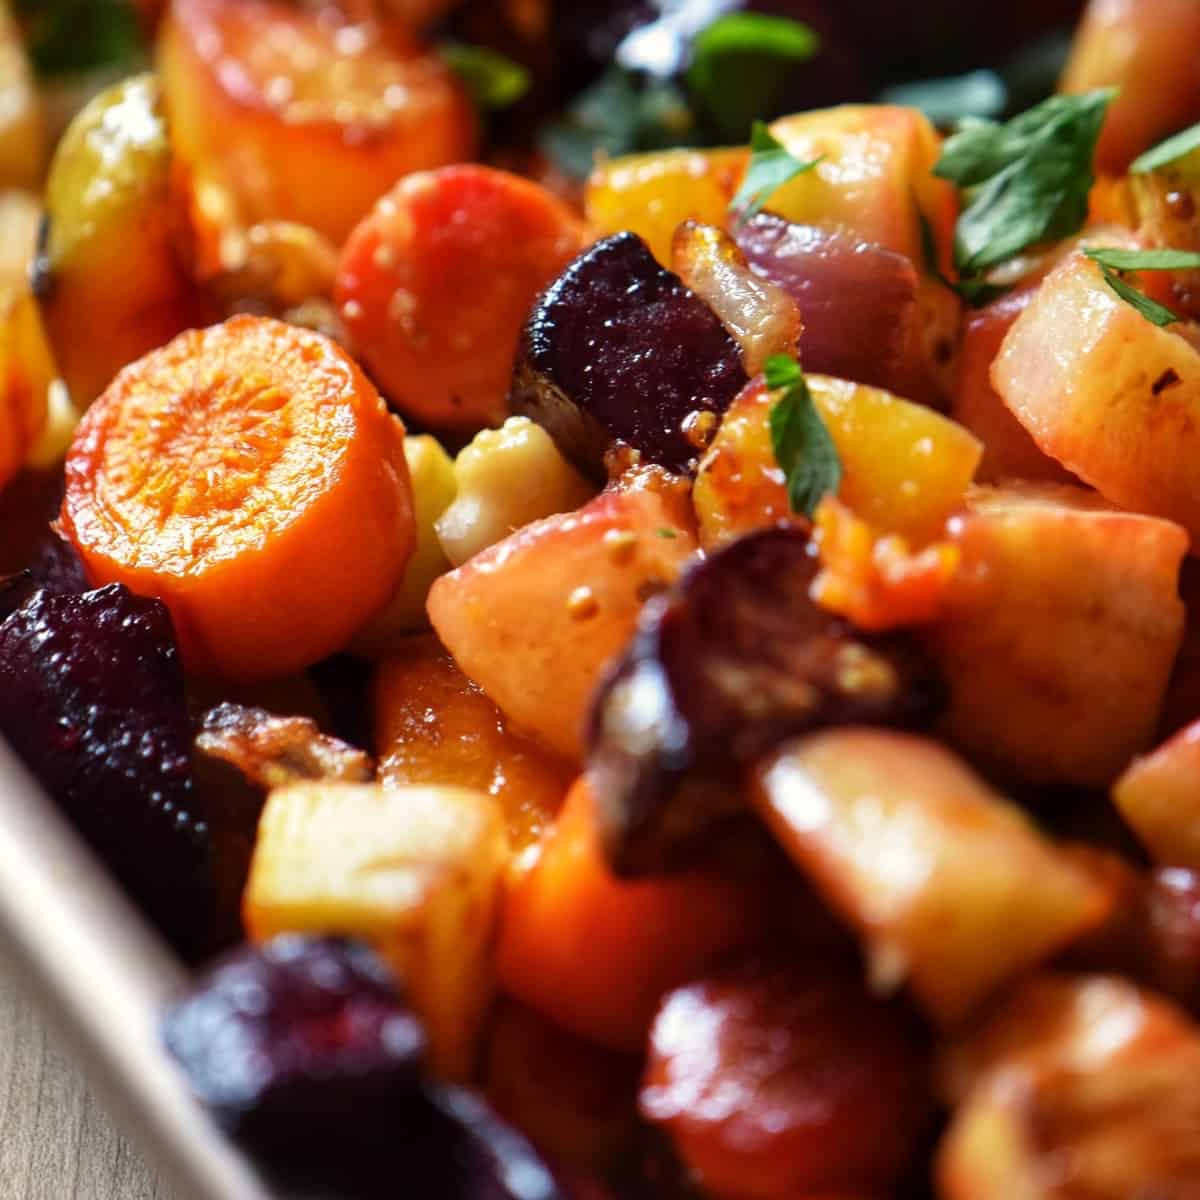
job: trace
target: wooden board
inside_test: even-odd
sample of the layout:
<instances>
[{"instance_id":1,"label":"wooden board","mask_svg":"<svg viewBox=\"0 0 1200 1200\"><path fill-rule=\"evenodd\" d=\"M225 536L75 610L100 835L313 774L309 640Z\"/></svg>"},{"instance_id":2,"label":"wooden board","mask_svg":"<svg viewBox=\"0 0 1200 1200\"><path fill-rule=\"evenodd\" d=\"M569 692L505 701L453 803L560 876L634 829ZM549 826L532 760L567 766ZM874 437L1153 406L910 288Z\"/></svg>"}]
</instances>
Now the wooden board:
<instances>
[{"instance_id":1,"label":"wooden board","mask_svg":"<svg viewBox=\"0 0 1200 1200\"><path fill-rule=\"evenodd\" d=\"M32 1004L15 984L5 964L0 964L0 1200L174 1200L169 1190L114 1125L73 1064L41 1022Z\"/></svg>"}]
</instances>

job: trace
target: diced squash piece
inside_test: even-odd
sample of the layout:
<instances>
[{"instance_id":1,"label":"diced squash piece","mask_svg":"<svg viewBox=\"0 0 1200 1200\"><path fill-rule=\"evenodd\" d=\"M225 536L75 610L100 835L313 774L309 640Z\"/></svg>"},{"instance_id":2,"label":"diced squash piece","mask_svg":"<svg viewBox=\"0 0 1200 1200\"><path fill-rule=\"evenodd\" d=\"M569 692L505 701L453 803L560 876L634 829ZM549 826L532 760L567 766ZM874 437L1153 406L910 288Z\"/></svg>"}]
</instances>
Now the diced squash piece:
<instances>
[{"instance_id":1,"label":"diced squash piece","mask_svg":"<svg viewBox=\"0 0 1200 1200\"><path fill-rule=\"evenodd\" d=\"M949 1071L956 1093L967 1092L940 1147L937 1162L938 1194L948 1200L1126 1200L1136 1196L1189 1197L1200 1194L1200 1030L1172 1005L1115 977L1046 977L1030 979L978 1030L952 1051Z\"/></svg>"},{"instance_id":2,"label":"diced squash piece","mask_svg":"<svg viewBox=\"0 0 1200 1200\"><path fill-rule=\"evenodd\" d=\"M48 230L44 259L39 260L37 288L47 329L61 374L77 407L84 408L105 388L119 369L164 344L185 328L205 323L206 312L180 259L180 215L170 193L172 154L155 78L142 75L120 83L95 98L73 121L56 150L46 187Z\"/></svg>"},{"instance_id":3,"label":"diced squash piece","mask_svg":"<svg viewBox=\"0 0 1200 1200\"><path fill-rule=\"evenodd\" d=\"M922 215L937 234L953 222L956 203L952 186L930 173L940 154L940 140L929 120L915 108L883 105L848 105L785 117L771 124L771 132L799 162L821 159L816 165L780 188L770 197L769 209L798 224L840 229L903 254L923 264Z\"/></svg>"},{"instance_id":4,"label":"diced squash piece","mask_svg":"<svg viewBox=\"0 0 1200 1200\"><path fill-rule=\"evenodd\" d=\"M1113 786L1113 802L1156 862L1200 871L1200 722L1196 722L1177 733L1152 753L1133 762Z\"/></svg>"},{"instance_id":5,"label":"diced squash piece","mask_svg":"<svg viewBox=\"0 0 1200 1200\"><path fill-rule=\"evenodd\" d=\"M1041 451L1031 436L1005 404L992 385L990 371L1008 330L1033 298L1034 288L1022 288L1004 296L972 314L966 321L951 406L951 416L979 439L984 449L978 472L979 482L994 483L1015 479L1066 483L1072 480L1071 474L1058 462Z\"/></svg>"},{"instance_id":6,"label":"diced squash piece","mask_svg":"<svg viewBox=\"0 0 1200 1200\"><path fill-rule=\"evenodd\" d=\"M699 870L636 883L619 880L608 869L598 840L592 796L582 780L569 793L565 807L544 838L534 866L510 889L503 916L496 968L502 988L565 1028L613 1049L640 1053L661 995L719 962L730 951L752 944L764 931L765 895L749 884Z\"/></svg>"},{"instance_id":7,"label":"diced squash piece","mask_svg":"<svg viewBox=\"0 0 1200 1200\"><path fill-rule=\"evenodd\" d=\"M929 408L898 398L883 390L825 376L809 375L806 381L836 446L844 473L838 497L872 526L922 545L939 534L946 520L962 503L983 448L970 432ZM754 381L734 400L699 468L694 495L702 546L708 548L790 516L784 480L773 451L768 418L775 397L760 379Z\"/></svg>"},{"instance_id":8,"label":"diced squash piece","mask_svg":"<svg viewBox=\"0 0 1200 1200\"><path fill-rule=\"evenodd\" d=\"M525 416L509 417L499 429L484 429L458 454L454 462L456 497L436 522L436 533L444 555L456 567L530 523L553 515L574 510L592 498L596 490L565 460L547 431Z\"/></svg>"},{"instance_id":9,"label":"diced squash piece","mask_svg":"<svg viewBox=\"0 0 1200 1200\"><path fill-rule=\"evenodd\" d=\"M926 739L880 730L843 728L786 744L756 772L752 802L787 853L864 941L878 982L885 986L908 981L917 998L936 1020L950 1024L963 1018L999 986L1105 919L1108 896L1036 831L1025 816L938 744Z\"/></svg>"},{"instance_id":10,"label":"diced squash piece","mask_svg":"<svg viewBox=\"0 0 1200 1200\"><path fill-rule=\"evenodd\" d=\"M963 557L947 598L943 619L923 634L949 683L952 703L943 730L962 749L1001 772L1041 783L1106 786L1153 737L1170 671L1182 637L1184 613L1178 594L1178 575L1188 542L1184 530L1165 520L1114 510L1083 489L1043 484L972 490L968 512L952 526Z\"/></svg>"},{"instance_id":11,"label":"diced squash piece","mask_svg":"<svg viewBox=\"0 0 1200 1200\"><path fill-rule=\"evenodd\" d=\"M471 1072L479 1026L491 998L493 937L508 849L502 814L494 798L462 788L326 784L297 784L271 792L262 816L244 900L244 918L250 938L259 942L290 932L355 936L373 944L396 971L429 1035L435 1069L447 1077L464 1078Z\"/></svg>"},{"instance_id":12,"label":"diced squash piece","mask_svg":"<svg viewBox=\"0 0 1200 1200\"><path fill-rule=\"evenodd\" d=\"M548 518L522 529L433 583L427 608L434 629L464 672L482 686L519 731L532 735L559 754L578 760L583 724L595 685L608 661L627 643L647 595L672 583L696 545L678 497L649 488L607 490L577 512Z\"/></svg>"},{"instance_id":13,"label":"diced squash piece","mask_svg":"<svg viewBox=\"0 0 1200 1200\"><path fill-rule=\"evenodd\" d=\"M1200 454L1200 352L1182 336L1154 325L1107 287L1098 265L1075 253L1055 267L1011 327L990 372L995 389L1041 449L1119 506L1176 520L1195 537L1200 533L1200 493L1193 468Z\"/></svg>"},{"instance_id":14,"label":"diced squash piece","mask_svg":"<svg viewBox=\"0 0 1200 1200\"><path fill-rule=\"evenodd\" d=\"M11 187L36 188L40 184L45 152L45 135L41 110L33 74L26 56L19 30L13 16L9 0L0 0L0 189Z\"/></svg>"},{"instance_id":15,"label":"diced squash piece","mask_svg":"<svg viewBox=\"0 0 1200 1200\"><path fill-rule=\"evenodd\" d=\"M56 374L35 301L27 289L7 290L0 285L0 489L19 472L36 444L46 422L49 390Z\"/></svg>"},{"instance_id":16,"label":"diced squash piece","mask_svg":"<svg viewBox=\"0 0 1200 1200\"><path fill-rule=\"evenodd\" d=\"M631 230L641 236L664 267L672 267L672 242L677 227L688 219L719 226L725 225L729 205L744 173L750 152L743 148L705 151L685 149L668 150L616 158L598 164L588 183L585 195L585 216L597 238Z\"/></svg>"},{"instance_id":17,"label":"diced squash piece","mask_svg":"<svg viewBox=\"0 0 1200 1200\"><path fill-rule=\"evenodd\" d=\"M0 191L0 290L27 288L29 272L35 255L38 232L42 211L40 200L33 193L13 189Z\"/></svg>"},{"instance_id":18,"label":"diced squash piece","mask_svg":"<svg viewBox=\"0 0 1200 1200\"><path fill-rule=\"evenodd\" d=\"M1190 0L1091 0L1076 34L1059 90L1074 93L1109 87L1117 89L1108 111L1097 148L1096 163L1101 170L1119 174L1127 168L1131 160L1161 138L1200 119L1200 79L1194 67L1200 52L1200 9Z\"/></svg>"},{"instance_id":19,"label":"diced squash piece","mask_svg":"<svg viewBox=\"0 0 1200 1200\"><path fill-rule=\"evenodd\" d=\"M399 587L385 608L355 635L350 647L353 653L372 658L383 656L394 650L411 634L427 626L426 601L432 582L451 568L435 531L435 523L453 501L457 490L453 462L437 440L429 434L405 437L404 452L411 478L416 542Z\"/></svg>"},{"instance_id":20,"label":"diced squash piece","mask_svg":"<svg viewBox=\"0 0 1200 1200\"><path fill-rule=\"evenodd\" d=\"M380 663L372 690L376 750L379 758L379 778L386 784L429 784L472 788L496 797L505 815L516 868L521 865L520 852L536 842L559 808L574 775L570 768L532 742L511 732L501 712L476 683L465 677L435 637L418 635L396 645L394 654Z\"/></svg>"}]
</instances>

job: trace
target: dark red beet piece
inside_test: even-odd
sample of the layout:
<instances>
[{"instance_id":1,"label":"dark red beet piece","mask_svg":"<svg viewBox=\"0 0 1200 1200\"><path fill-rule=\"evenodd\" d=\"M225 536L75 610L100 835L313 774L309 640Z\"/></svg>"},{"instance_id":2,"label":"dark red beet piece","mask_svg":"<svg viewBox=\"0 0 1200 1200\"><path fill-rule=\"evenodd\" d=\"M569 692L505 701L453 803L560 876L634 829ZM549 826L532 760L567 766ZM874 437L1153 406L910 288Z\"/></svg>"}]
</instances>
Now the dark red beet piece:
<instances>
[{"instance_id":1,"label":"dark red beet piece","mask_svg":"<svg viewBox=\"0 0 1200 1200\"><path fill-rule=\"evenodd\" d=\"M0 582L0 621L26 602L37 590L44 590L53 595L70 595L82 593L90 589L80 558L70 543L53 531L48 531L36 548L32 560L25 569Z\"/></svg>"},{"instance_id":2,"label":"dark red beet piece","mask_svg":"<svg viewBox=\"0 0 1200 1200\"><path fill-rule=\"evenodd\" d=\"M0 732L152 919L186 954L201 949L208 917L207 824L196 810L190 760L191 731L185 707L182 675L171 621L164 606L115 584L80 595L55 596L41 590L0 624Z\"/></svg>"},{"instance_id":3,"label":"dark red beet piece","mask_svg":"<svg viewBox=\"0 0 1200 1200\"><path fill-rule=\"evenodd\" d=\"M932 1109L926 1078L926 1045L920 1026L902 1004L869 997L860 976L816 965L805 971L790 963L753 963L697 981L667 995L655 1021L640 1102L643 1116L668 1131L679 1155L706 1193L769 1200L815 1195L889 1195L921 1146Z\"/></svg>"},{"instance_id":4,"label":"dark red beet piece","mask_svg":"<svg viewBox=\"0 0 1200 1200\"><path fill-rule=\"evenodd\" d=\"M330 1190L342 1200L410 1196L430 1200L564 1200L553 1177L524 1138L495 1115L482 1100L463 1089L435 1084L423 1078L425 1036L381 961L366 947L343 939L284 936L258 948L242 948L224 957L198 979L192 992L167 1012L163 1027L165 1044L184 1070L197 1097L208 1106L218 1121L284 1179Z\"/></svg>"},{"instance_id":5,"label":"dark red beet piece","mask_svg":"<svg viewBox=\"0 0 1200 1200\"><path fill-rule=\"evenodd\" d=\"M706 303L657 263L644 241L630 232L603 239L575 260L538 300L526 325L513 382L512 406L545 426L566 456L591 475L602 478L604 453L618 440L641 452L644 460L681 472L692 468L700 447L685 434L685 422L696 411L723 413L747 381L738 346Z\"/></svg>"},{"instance_id":6,"label":"dark red beet piece","mask_svg":"<svg viewBox=\"0 0 1200 1200\"><path fill-rule=\"evenodd\" d=\"M934 668L907 633L865 636L813 604L808 591L817 568L805 533L794 528L776 528L748 535L691 568L670 591L648 602L633 641L598 690L590 718L588 770L606 849L614 869L629 875L676 866L688 848L706 840L715 826L741 812L739 771L784 738L829 725L865 723L912 727L933 721L944 703L944 688Z\"/></svg>"},{"instance_id":7,"label":"dark red beet piece","mask_svg":"<svg viewBox=\"0 0 1200 1200\"><path fill-rule=\"evenodd\" d=\"M917 316L918 271L909 258L875 244L861 242L848 234L795 224L769 213L760 213L735 231L736 240L753 271L784 288L796 302L804 319L799 351L806 370L885 388L907 396L913 389L918 368L912 354Z\"/></svg>"}]
</instances>

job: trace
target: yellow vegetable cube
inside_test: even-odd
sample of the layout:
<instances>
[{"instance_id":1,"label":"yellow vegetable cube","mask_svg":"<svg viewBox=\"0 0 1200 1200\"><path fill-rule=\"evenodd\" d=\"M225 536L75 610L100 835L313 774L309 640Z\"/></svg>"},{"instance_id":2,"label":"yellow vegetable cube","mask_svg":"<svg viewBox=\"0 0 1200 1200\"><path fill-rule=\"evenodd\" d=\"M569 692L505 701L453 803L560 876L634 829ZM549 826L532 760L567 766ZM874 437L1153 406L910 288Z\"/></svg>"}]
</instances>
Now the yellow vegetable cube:
<instances>
[{"instance_id":1,"label":"yellow vegetable cube","mask_svg":"<svg viewBox=\"0 0 1200 1200\"><path fill-rule=\"evenodd\" d=\"M393 966L429 1035L435 1069L448 1078L465 1078L472 1069L478 1030L492 995L492 941L509 849L503 816L495 798L468 789L323 783L294 785L271 792L263 813L244 900L245 923L252 940L265 941L280 933L295 932L353 936L371 943Z\"/></svg>"},{"instance_id":2,"label":"yellow vegetable cube","mask_svg":"<svg viewBox=\"0 0 1200 1200\"><path fill-rule=\"evenodd\" d=\"M357 633L349 648L355 653L370 658L382 657L394 651L410 634L427 626L426 598L433 581L452 567L435 532L435 523L454 500L457 489L453 460L431 434L405 437L405 452L413 490L416 546L406 566L400 586L385 609Z\"/></svg>"},{"instance_id":3,"label":"yellow vegetable cube","mask_svg":"<svg viewBox=\"0 0 1200 1200\"><path fill-rule=\"evenodd\" d=\"M589 180L585 197L585 216L598 238L625 231L633 231L645 240L661 264L672 267L672 240L677 227L688 219L719 226L725 225L728 206L741 180L749 154L746 148L703 151L680 149L621 157L599 164Z\"/></svg>"}]
</instances>

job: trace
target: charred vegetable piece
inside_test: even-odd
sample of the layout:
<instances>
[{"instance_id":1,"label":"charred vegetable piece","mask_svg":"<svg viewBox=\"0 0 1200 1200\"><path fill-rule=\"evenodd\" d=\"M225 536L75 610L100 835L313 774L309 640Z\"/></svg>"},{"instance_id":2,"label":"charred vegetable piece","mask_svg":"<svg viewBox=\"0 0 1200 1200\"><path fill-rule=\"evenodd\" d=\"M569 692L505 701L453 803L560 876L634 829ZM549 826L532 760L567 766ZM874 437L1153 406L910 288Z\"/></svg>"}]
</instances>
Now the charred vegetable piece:
<instances>
[{"instance_id":1,"label":"charred vegetable piece","mask_svg":"<svg viewBox=\"0 0 1200 1200\"><path fill-rule=\"evenodd\" d=\"M0 624L0 731L150 916L185 951L194 952L202 941L207 902L207 824L197 807L192 786L189 724L184 704L183 679L170 618L160 602L135 596L119 584L75 596L40 592Z\"/></svg>"},{"instance_id":2,"label":"charred vegetable piece","mask_svg":"<svg viewBox=\"0 0 1200 1200\"><path fill-rule=\"evenodd\" d=\"M979 1031L971 1033L948 1057L946 1073L951 1095L965 1094L941 1147L937 1161L938 1194L948 1200L1010 1200L1017 1196L1049 1200L1127 1200L1133 1196L1192 1197L1200 1191L1200 1031L1177 1008L1116 978L1044 976L1025 982Z\"/></svg>"},{"instance_id":3,"label":"charred vegetable piece","mask_svg":"<svg viewBox=\"0 0 1200 1200\"><path fill-rule=\"evenodd\" d=\"M597 796L603 840L612 864L621 872L637 873L658 868L741 807L737 771L786 737L830 725L853 723L919 726L935 717L944 699L940 681L926 658L905 634L865 637L818 608L808 597L816 569L806 533L781 527L747 536L690 569L670 592L648 604L636 635L597 695L590 718L588 772Z\"/></svg>"},{"instance_id":4,"label":"charred vegetable piece","mask_svg":"<svg viewBox=\"0 0 1200 1200\"><path fill-rule=\"evenodd\" d=\"M892 988L907 980L923 1007L938 1021L951 1024L963 1018L1001 984L1103 923L1110 909L1109 891L1043 837L1022 813L935 741L892 731L846 727L789 742L757 769L751 801L785 850L831 905L864 940L878 986Z\"/></svg>"},{"instance_id":5,"label":"charred vegetable piece","mask_svg":"<svg viewBox=\"0 0 1200 1200\"><path fill-rule=\"evenodd\" d=\"M547 428L565 455L590 475L603 477L603 456L613 441L623 441L642 453L644 460L680 471L690 468L701 446L687 436L696 413L722 413L747 381L738 346L712 310L672 273L659 266L642 238L626 232L603 240L577 258L537 302L527 324L513 382L512 405Z\"/></svg>"},{"instance_id":6,"label":"charred vegetable piece","mask_svg":"<svg viewBox=\"0 0 1200 1200\"><path fill-rule=\"evenodd\" d=\"M366 782L373 776L373 763L366 753L338 739L322 734L311 718L275 715L264 709L225 702L205 713L195 745L200 752L224 761L240 770L249 782L265 789L296 783L321 781Z\"/></svg>"},{"instance_id":7,"label":"charred vegetable piece","mask_svg":"<svg viewBox=\"0 0 1200 1200\"><path fill-rule=\"evenodd\" d=\"M751 964L679 988L665 998L651 1033L649 1061L639 1100L643 1117L666 1128L683 1160L708 1194L740 1200L788 1200L800 1196L888 1194L919 1146L931 1110L918 1025L902 1005L870 998L858 978L824 971L819 974L777 964Z\"/></svg>"}]
</instances>

